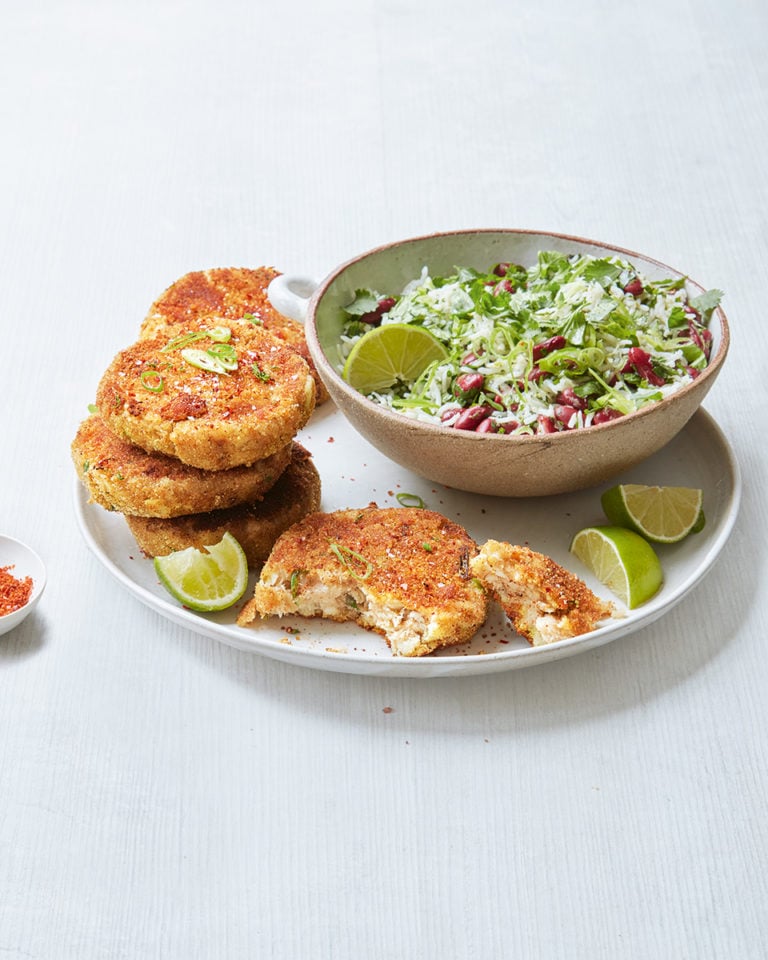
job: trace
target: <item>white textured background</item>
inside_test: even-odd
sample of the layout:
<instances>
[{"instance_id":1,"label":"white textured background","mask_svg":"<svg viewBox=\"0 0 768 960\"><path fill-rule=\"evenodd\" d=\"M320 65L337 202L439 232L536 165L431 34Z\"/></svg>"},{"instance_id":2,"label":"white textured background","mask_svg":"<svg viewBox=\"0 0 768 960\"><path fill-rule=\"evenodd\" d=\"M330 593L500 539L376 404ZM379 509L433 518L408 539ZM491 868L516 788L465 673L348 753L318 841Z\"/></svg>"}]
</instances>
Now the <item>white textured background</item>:
<instances>
[{"instance_id":1,"label":"white textured background","mask_svg":"<svg viewBox=\"0 0 768 960\"><path fill-rule=\"evenodd\" d=\"M0 959L204 958L503 960L507 958L765 958L768 940L766 720L765 475L768 86L768 12L763 0L548 3L368 0L303 3L34 0L2 4L0 35L0 237L1 531L33 543L47 562L50 580L39 614L0 641ZM501 676L426 682L382 680L314 672L243 654L169 625L121 591L86 550L72 517L69 443L109 359L133 337L148 304L171 281L192 268L263 263L320 277L343 259L382 242L429 231L476 226L528 227L584 235L647 253L725 291L733 351L706 406L728 433L744 472L746 494L735 533L708 580L659 623L589 655Z\"/></svg>"}]
</instances>

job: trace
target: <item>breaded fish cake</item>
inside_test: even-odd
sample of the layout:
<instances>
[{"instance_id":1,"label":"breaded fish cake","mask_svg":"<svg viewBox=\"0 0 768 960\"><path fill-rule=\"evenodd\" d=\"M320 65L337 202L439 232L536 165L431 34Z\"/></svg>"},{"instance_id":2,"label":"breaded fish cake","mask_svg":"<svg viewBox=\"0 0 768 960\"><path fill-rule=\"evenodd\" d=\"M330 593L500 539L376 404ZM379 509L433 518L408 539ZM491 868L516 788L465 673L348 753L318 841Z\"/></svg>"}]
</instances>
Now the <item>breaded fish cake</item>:
<instances>
[{"instance_id":1,"label":"breaded fish cake","mask_svg":"<svg viewBox=\"0 0 768 960\"><path fill-rule=\"evenodd\" d=\"M150 557L161 556L191 546L200 549L207 544L218 542L228 530L243 547L250 567L257 568L265 561L278 537L293 524L308 514L319 509L321 494L320 477L310 455L302 445L294 441L289 465L263 500L227 509L167 519L126 516L128 525L143 553Z\"/></svg>"},{"instance_id":2,"label":"breaded fish cake","mask_svg":"<svg viewBox=\"0 0 768 960\"><path fill-rule=\"evenodd\" d=\"M470 568L474 576L480 579L499 603L516 630L533 645L537 646L580 635L593 630L600 621L617 615L613 605L600 599L577 577L548 557L529 548L489 539L481 548L479 552L470 562Z\"/></svg>"},{"instance_id":3,"label":"breaded fish cake","mask_svg":"<svg viewBox=\"0 0 768 960\"><path fill-rule=\"evenodd\" d=\"M249 466L241 466L219 471L205 471L163 454L151 453L116 436L98 415L92 415L82 422L71 445L72 459L80 479L89 493L91 500L106 509L138 516L167 518L222 509L261 499L271 488L286 468L291 458L292 447L290 442L270 456Z\"/></svg>"},{"instance_id":4,"label":"breaded fish cake","mask_svg":"<svg viewBox=\"0 0 768 960\"><path fill-rule=\"evenodd\" d=\"M151 306L140 330L141 338L178 334L187 328L190 323L213 321L224 323L241 322L258 325L282 341L306 360L316 382L318 404L328 398L328 394L310 358L302 324L282 314L273 307L267 295L268 285L281 273L272 267L263 266L256 268L215 268L187 273L169 286Z\"/></svg>"},{"instance_id":5,"label":"breaded fish cake","mask_svg":"<svg viewBox=\"0 0 768 960\"><path fill-rule=\"evenodd\" d=\"M366 508L312 514L281 535L262 570L253 597L241 613L238 623L245 626L260 616L295 614L307 617L321 617L337 621L355 621L364 628L382 634L396 656L418 656L468 640L486 619L487 594L471 576L468 564L478 549L464 528L431 510L407 508L379 508L373 504Z\"/></svg>"},{"instance_id":6,"label":"breaded fish cake","mask_svg":"<svg viewBox=\"0 0 768 960\"><path fill-rule=\"evenodd\" d=\"M314 380L305 361L261 328L222 327L190 331L178 337L140 340L117 355L101 378L96 395L97 410L108 427L120 437L146 450L173 456L191 466L213 471L251 464L265 458L287 445L312 414L315 394Z\"/></svg>"}]
</instances>

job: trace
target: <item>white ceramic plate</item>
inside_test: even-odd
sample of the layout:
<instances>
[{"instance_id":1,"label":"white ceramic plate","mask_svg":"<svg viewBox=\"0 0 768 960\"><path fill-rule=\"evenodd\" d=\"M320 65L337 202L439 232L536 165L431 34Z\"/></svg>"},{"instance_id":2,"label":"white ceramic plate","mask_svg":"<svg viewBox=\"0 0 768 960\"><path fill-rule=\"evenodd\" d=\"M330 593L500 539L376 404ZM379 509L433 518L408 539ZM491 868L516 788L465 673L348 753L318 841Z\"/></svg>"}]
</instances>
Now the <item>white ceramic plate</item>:
<instances>
[{"instance_id":1,"label":"white ceramic plate","mask_svg":"<svg viewBox=\"0 0 768 960\"><path fill-rule=\"evenodd\" d=\"M422 678L489 673L544 663L588 650L630 633L660 617L698 585L719 554L730 533L738 511L741 491L740 472L729 445L715 421L701 409L670 444L639 466L607 485L568 495L525 500L496 498L458 492L422 479L391 462L356 434L329 402L318 409L298 439L312 452L322 480L324 511L376 503L380 506L399 506L397 494L417 494L431 508L464 525L478 542L492 538L527 544L581 576L599 596L612 597L567 550L573 534L585 526L606 521L600 509L600 492L616 481L699 487L704 490L705 529L678 544L658 547L665 574L664 588L650 602L586 635L533 649L507 625L500 610L493 610L487 623L470 643L421 658L394 658L383 639L354 625L293 618L267 620L244 629L234 623L242 603L222 614L200 615L180 607L157 581L152 562L142 556L122 517L87 501L87 493L78 481L75 486L75 510L85 541L111 574L137 598L169 620L224 643L293 664L340 672Z\"/></svg>"}]
</instances>

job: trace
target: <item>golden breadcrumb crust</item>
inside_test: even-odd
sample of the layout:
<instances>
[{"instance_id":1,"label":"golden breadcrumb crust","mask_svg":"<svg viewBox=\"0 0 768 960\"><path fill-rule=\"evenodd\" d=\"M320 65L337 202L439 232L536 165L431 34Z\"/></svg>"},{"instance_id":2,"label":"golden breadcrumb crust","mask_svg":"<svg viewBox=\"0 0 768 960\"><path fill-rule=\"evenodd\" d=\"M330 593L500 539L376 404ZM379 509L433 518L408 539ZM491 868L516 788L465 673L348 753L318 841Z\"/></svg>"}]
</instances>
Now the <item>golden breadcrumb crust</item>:
<instances>
[{"instance_id":1,"label":"golden breadcrumb crust","mask_svg":"<svg viewBox=\"0 0 768 960\"><path fill-rule=\"evenodd\" d=\"M306 360L316 382L318 404L329 397L310 358L302 324L278 312L272 305L267 295L267 287L281 273L272 267L262 266L257 268L243 268L225 267L190 272L175 281L154 302L142 324L140 334L141 338L153 338L159 335L174 335L184 330L192 323L214 319L218 322L244 322L258 325L282 341Z\"/></svg>"},{"instance_id":2,"label":"golden breadcrumb crust","mask_svg":"<svg viewBox=\"0 0 768 960\"><path fill-rule=\"evenodd\" d=\"M464 528L431 510L408 508L380 508L373 504L365 508L312 514L282 534L264 566L252 599L237 620L243 626L260 616L295 614L357 623L384 636L395 655L422 656L439 648L468 641L486 618L487 594L471 576L469 564L478 547Z\"/></svg>"},{"instance_id":3,"label":"golden breadcrumb crust","mask_svg":"<svg viewBox=\"0 0 768 960\"><path fill-rule=\"evenodd\" d=\"M72 459L80 479L89 493L90 500L109 510L139 516L167 518L228 508L238 504L260 500L271 488L286 468L291 458L291 443L287 444L272 455L249 466L241 466L219 471L205 471L163 454L151 453L116 436L98 415L92 415L82 422L71 445Z\"/></svg>"},{"instance_id":4,"label":"golden breadcrumb crust","mask_svg":"<svg viewBox=\"0 0 768 960\"><path fill-rule=\"evenodd\" d=\"M470 562L472 574L480 579L499 603L517 631L533 645L545 644L591 632L600 621L616 615L614 606L596 596L583 581L548 557L529 548L489 539Z\"/></svg>"},{"instance_id":5,"label":"golden breadcrumb crust","mask_svg":"<svg viewBox=\"0 0 768 960\"><path fill-rule=\"evenodd\" d=\"M97 410L108 427L120 437L149 451L163 453L203 470L219 470L250 464L268 457L286 445L306 423L314 407L315 393L314 381L304 360L267 332L257 327L236 327L225 345L207 336L185 344L177 338L161 337L141 340L117 354L99 382L96 398ZM224 373L201 369L184 359L183 352L189 348L198 351L219 350L224 346L235 351L237 368Z\"/></svg>"},{"instance_id":6,"label":"golden breadcrumb crust","mask_svg":"<svg viewBox=\"0 0 768 960\"><path fill-rule=\"evenodd\" d=\"M207 544L218 542L228 530L244 549L250 568L258 568L265 561L278 537L293 524L309 513L319 510L321 495L321 480L310 455L300 443L294 441L289 466L262 500L222 510L167 519L126 516L126 520L142 552L151 557L164 555L191 546L200 549Z\"/></svg>"}]
</instances>

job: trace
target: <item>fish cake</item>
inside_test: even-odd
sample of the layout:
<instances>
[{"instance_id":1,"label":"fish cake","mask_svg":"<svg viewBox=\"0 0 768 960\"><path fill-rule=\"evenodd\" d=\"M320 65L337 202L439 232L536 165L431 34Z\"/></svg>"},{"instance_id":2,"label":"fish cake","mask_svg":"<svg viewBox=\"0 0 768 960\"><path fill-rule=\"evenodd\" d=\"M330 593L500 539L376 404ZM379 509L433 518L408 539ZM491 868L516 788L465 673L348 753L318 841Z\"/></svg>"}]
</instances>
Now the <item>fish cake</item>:
<instances>
[{"instance_id":1,"label":"fish cake","mask_svg":"<svg viewBox=\"0 0 768 960\"><path fill-rule=\"evenodd\" d=\"M140 338L152 338L159 335L173 335L183 331L192 323L213 320L225 323L241 322L262 327L305 359L315 379L318 403L326 401L328 394L309 355L303 324L284 315L273 307L267 295L268 285L281 273L272 267L263 266L256 268L215 268L189 272L175 281L155 300L141 326Z\"/></svg>"},{"instance_id":2,"label":"fish cake","mask_svg":"<svg viewBox=\"0 0 768 960\"><path fill-rule=\"evenodd\" d=\"M82 422L71 445L72 458L79 477L89 494L90 500L106 509L137 516L167 518L228 508L236 505L261 499L273 486L290 462L292 447L291 442L268 457L248 466L240 466L218 471L206 471L186 465L177 459L164 454L150 453L120 438L108 429L101 417L94 414Z\"/></svg>"},{"instance_id":3,"label":"fish cake","mask_svg":"<svg viewBox=\"0 0 768 960\"><path fill-rule=\"evenodd\" d=\"M296 615L357 622L360 626L383 635L395 656L425 656L438 648L467 642L486 619L488 596L470 573L469 563L478 548L464 528L431 510L414 508L380 508L373 504L363 509L350 509L310 515L286 531L278 540L262 570L252 598L241 613L237 623L244 626L260 617Z\"/></svg>"},{"instance_id":4,"label":"fish cake","mask_svg":"<svg viewBox=\"0 0 768 960\"><path fill-rule=\"evenodd\" d=\"M106 370L97 388L96 406L107 427L123 439L146 450L172 456L193 467L212 471L253 464L284 448L309 419L315 403L315 383L304 360L264 330L203 326L180 336L140 340L118 354Z\"/></svg>"},{"instance_id":5,"label":"fish cake","mask_svg":"<svg viewBox=\"0 0 768 960\"><path fill-rule=\"evenodd\" d=\"M596 596L583 581L550 558L527 547L489 539L481 548L479 552L470 562L471 573L482 581L500 605L518 633L535 646L547 644L590 632L603 620L616 616L617 612L614 606Z\"/></svg>"},{"instance_id":6,"label":"fish cake","mask_svg":"<svg viewBox=\"0 0 768 960\"><path fill-rule=\"evenodd\" d=\"M238 540L246 555L250 568L258 568L267 558L275 542L283 532L306 515L319 509L321 497L321 481L311 456L301 444L293 442L289 466L262 500L222 510L167 519L126 516L126 521L142 552L149 557L160 556L191 546L201 549L207 544L218 542L228 530Z\"/></svg>"}]
</instances>

